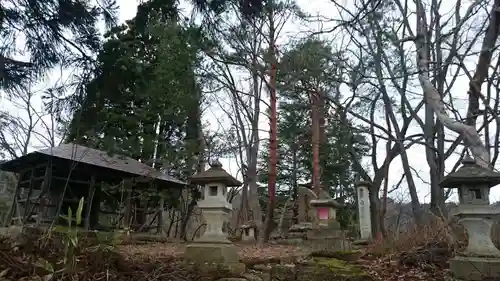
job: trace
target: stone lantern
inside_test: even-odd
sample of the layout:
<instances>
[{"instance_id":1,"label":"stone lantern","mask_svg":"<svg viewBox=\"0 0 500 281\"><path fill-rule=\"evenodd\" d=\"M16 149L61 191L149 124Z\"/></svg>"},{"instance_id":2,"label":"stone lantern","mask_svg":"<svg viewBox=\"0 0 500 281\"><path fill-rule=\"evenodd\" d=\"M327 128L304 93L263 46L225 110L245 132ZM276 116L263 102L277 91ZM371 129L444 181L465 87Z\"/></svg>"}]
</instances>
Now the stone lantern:
<instances>
[{"instance_id":1,"label":"stone lantern","mask_svg":"<svg viewBox=\"0 0 500 281\"><path fill-rule=\"evenodd\" d=\"M242 241L247 242L255 242L256 240L255 236L256 234L256 226L254 222L252 221L248 222L248 223L241 225L242 233Z\"/></svg>"},{"instance_id":2,"label":"stone lantern","mask_svg":"<svg viewBox=\"0 0 500 281\"><path fill-rule=\"evenodd\" d=\"M489 205L489 198L490 188L500 183L500 174L488 169L478 166L474 160L468 157L462 161L463 166L455 172L447 175L439 185L444 188L458 188L459 203L452 215L458 218L458 222L464 226L468 235L468 246L464 252L457 254L450 262L450 269L455 278L466 280L483 280L491 278L500 278L500 251L496 248L491 239L491 230L493 224L500 214L500 207Z\"/></svg>"},{"instance_id":3,"label":"stone lantern","mask_svg":"<svg viewBox=\"0 0 500 281\"><path fill-rule=\"evenodd\" d=\"M190 183L202 186L202 200L198 201L196 206L201 210L206 222L206 229L203 235L197 240L202 241L210 241L229 242L225 233L223 233L223 223L228 220L228 215L232 210L232 206L227 200L226 196L228 187L240 186L241 182L234 178L223 169L219 161L215 161L208 170L194 175L189 179Z\"/></svg>"},{"instance_id":4,"label":"stone lantern","mask_svg":"<svg viewBox=\"0 0 500 281\"><path fill-rule=\"evenodd\" d=\"M206 222L206 229L203 235L186 248L185 257L187 261L194 262L198 264L210 264L215 263L219 264L238 265L239 268L237 249L227 238L227 234L223 232L223 223L228 220L228 216L232 209L232 205L227 201L226 196L228 187L240 186L242 183L233 177L223 169L219 161L215 161L208 170L194 175L190 177L190 183L202 186L202 200L197 202L197 207L201 210Z\"/></svg>"},{"instance_id":5,"label":"stone lantern","mask_svg":"<svg viewBox=\"0 0 500 281\"><path fill-rule=\"evenodd\" d=\"M310 201L311 207L315 209L318 222L319 222L319 226L337 226L338 223L336 219L336 210L342 206L333 199L329 198L327 199L314 199Z\"/></svg>"}]
</instances>

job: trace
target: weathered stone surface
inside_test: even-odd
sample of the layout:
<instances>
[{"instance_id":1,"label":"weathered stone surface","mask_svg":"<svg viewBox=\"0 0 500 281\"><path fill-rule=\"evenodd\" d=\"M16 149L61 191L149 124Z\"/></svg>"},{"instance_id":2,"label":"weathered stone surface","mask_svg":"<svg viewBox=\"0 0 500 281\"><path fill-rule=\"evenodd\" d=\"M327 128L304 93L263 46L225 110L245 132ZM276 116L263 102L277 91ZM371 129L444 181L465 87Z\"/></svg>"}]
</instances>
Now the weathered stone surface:
<instances>
[{"instance_id":1,"label":"weathered stone surface","mask_svg":"<svg viewBox=\"0 0 500 281\"><path fill-rule=\"evenodd\" d=\"M229 263L225 264L217 263L209 263L211 262L203 263L189 263L188 261L187 265L190 269L195 271L199 273L203 276L219 276L220 278L225 277L223 278L230 277L241 277L241 275L245 273L246 269L245 265L242 263Z\"/></svg>"},{"instance_id":2,"label":"weathered stone surface","mask_svg":"<svg viewBox=\"0 0 500 281\"><path fill-rule=\"evenodd\" d=\"M263 281L271 281L272 279L270 272L265 272L256 270L252 270L251 273L252 275L257 276ZM251 281L250 279L247 280Z\"/></svg>"},{"instance_id":3,"label":"weathered stone surface","mask_svg":"<svg viewBox=\"0 0 500 281\"><path fill-rule=\"evenodd\" d=\"M308 223L305 222L301 223L292 225L288 231L290 233L302 232L306 232L311 229L313 228L312 223Z\"/></svg>"},{"instance_id":4,"label":"weathered stone surface","mask_svg":"<svg viewBox=\"0 0 500 281\"><path fill-rule=\"evenodd\" d=\"M260 276L252 271L252 272L245 273L241 276L244 278L249 281L268 281L266 280L265 280Z\"/></svg>"},{"instance_id":5,"label":"weathered stone surface","mask_svg":"<svg viewBox=\"0 0 500 281\"><path fill-rule=\"evenodd\" d=\"M450 269L452 273L453 277L459 280L477 281L488 280L500 280L500 258L483 258L471 257L455 256L450 262Z\"/></svg>"},{"instance_id":6,"label":"weathered stone surface","mask_svg":"<svg viewBox=\"0 0 500 281\"><path fill-rule=\"evenodd\" d=\"M361 181L355 184L357 190L358 202L359 225L360 231L360 238L363 240L367 240L371 238L372 234L371 228L370 207L369 193L369 189L371 185L369 182Z\"/></svg>"},{"instance_id":7,"label":"weathered stone surface","mask_svg":"<svg viewBox=\"0 0 500 281\"><path fill-rule=\"evenodd\" d=\"M239 262L238 252L235 246L231 244L221 244L199 243L195 243L187 246L184 257L187 262L194 264L203 270L209 270L222 268L236 274L245 272L245 265Z\"/></svg>"},{"instance_id":8,"label":"weathered stone surface","mask_svg":"<svg viewBox=\"0 0 500 281\"><path fill-rule=\"evenodd\" d=\"M185 256L184 256L187 261L201 263L211 262L214 263L232 263L237 262L239 258L237 250L235 246L231 244L194 243L186 247Z\"/></svg>"},{"instance_id":9,"label":"weathered stone surface","mask_svg":"<svg viewBox=\"0 0 500 281\"><path fill-rule=\"evenodd\" d=\"M310 260L294 264L278 264L254 266L253 275L257 275L263 281L276 281L280 280L293 281L301 281L305 280L310 281L343 281L347 280L360 281L370 281L374 279L361 269L355 266L348 264L341 260L328 258L315 258ZM255 280L246 279L250 281L254 281Z\"/></svg>"}]
</instances>

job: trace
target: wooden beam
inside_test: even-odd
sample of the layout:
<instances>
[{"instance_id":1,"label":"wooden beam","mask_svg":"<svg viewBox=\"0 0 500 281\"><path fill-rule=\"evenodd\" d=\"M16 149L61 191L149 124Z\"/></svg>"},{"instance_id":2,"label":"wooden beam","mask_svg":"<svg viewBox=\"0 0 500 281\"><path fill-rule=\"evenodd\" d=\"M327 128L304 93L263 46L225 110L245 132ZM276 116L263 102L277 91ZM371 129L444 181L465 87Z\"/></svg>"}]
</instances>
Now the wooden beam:
<instances>
[{"instance_id":1,"label":"wooden beam","mask_svg":"<svg viewBox=\"0 0 500 281\"><path fill-rule=\"evenodd\" d=\"M94 196L95 192L95 177L96 176L92 175L90 180L87 203L87 207L85 217L85 222L84 224L85 230L89 230L90 228L90 219L92 211L93 201Z\"/></svg>"},{"instance_id":2,"label":"wooden beam","mask_svg":"<svg viewBox=\"0 0 500 281\"><path fill-rule=\"evenodd\" d=\"M80 199L76 198L64 198L64 203L79 203L80 201ZM31 205L35 205L36 206L40 205L40 202L37 202L38 196L36 197L32 197L30 203L31 201ZM18 202L24 204L29 200L25 198L21 198L23 199L19 199ZM54 204L50 204L45 206L49 206L53 207L57 205ZM85 197L83 201L85 203L87 203L87 199Z\"/></svg>"},{"instance_id":3,"label":"wooden beam","mask_svg":"<svg viewBox=\"0 0 500 281\"><path fill-rule=\"evenodd\" d=\"M68 180L68 178L56 176L52 176L52 179L61 180L66 182L67 181L70 183L84 184L86 185L90 184L90 181L77 180L71 179ZM39 177L34 177L33 179L34 181L41 180L42 180L46 177L44 176L37 176ZM25 180L20 183L26 183L30 181L31 179L29 180Z\"/></svg>"},{"instance_id":4,"label":"wooden beam","mask_svg":"<svg viewBox=\"0 0 500 281\"><path fill-rule=\"evenodd\" d=\"M139 225L137 232L141 232L146 229L147 230L157 228L157 226L153 226L153 224L158 215L158 214L156 211L155 214L152 219L151 219L148 224L147 219L142 225L138 224L134 224L134 226L138 226Z\"/></svg>"}]
</instances>

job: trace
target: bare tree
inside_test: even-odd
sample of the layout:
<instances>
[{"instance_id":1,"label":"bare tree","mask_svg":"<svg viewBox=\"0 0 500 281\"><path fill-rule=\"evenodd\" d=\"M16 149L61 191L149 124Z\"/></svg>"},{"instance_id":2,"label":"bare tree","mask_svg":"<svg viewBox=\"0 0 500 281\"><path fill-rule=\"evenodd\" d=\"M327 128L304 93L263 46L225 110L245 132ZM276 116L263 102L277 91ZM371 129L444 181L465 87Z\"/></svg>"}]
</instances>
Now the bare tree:
<instances>
[{"instance_id":1,"label":"bare tree","mask_svg":"<svg viewBox=\"0 0 500 281\"><path fill-rule=\"evenodd\" d=\"M213 83L210 88L215 94L212 100L224 112L230 121L231 127L224 132L233 146L233 150L239 165L239 169L243 175L244 181L241 193L242 197L238 221L244 222L253 218L259 225L262 217L257 192L257 164L260 140L259 133L259 123L261 115L261 99L263 87L263 82L261 78L261 55L260 51L264 43L264 38L258 30L263 29L264 21L257 21L251 24L247 23L244 27L240 23L226 22L226 28L213 29L213 37L220 40L219 44L206 52L209 59L206 66L205 73ZM228 44L231 48L224 48L222 43ZM227 97L220 97L223 92ZM223 129L225 124L220 124ZM247 213L250 208L250 215ZM249 30L244 29L249 26Z\"/></svg>"},{"instance_id":2,"label":"bare tree","mask_svg":"<svg viewBox=\"0 0 500 281\"><path fill-rule=\"evenodd\" d=\"M257 169L261 137L260 132L261 121L269 104L263 95L270 85L269 76L271 55L269 46L274 44L290 16L297 13L297 8L293 3L276 1L274 9L266 8L262 16L251 20L243 18L237 11L235 6L230 13L236 19L218 19L217 25L213 25L210 29L213 33L212 37L217 39L216 45L205 53L209 58L204 71L213 83L209 88L213 95L212 102L224 111L231 124L229 129L226 128L229 140L234 146L235 158L238 159L239 169L243 176L244 182L241 192L242 198L238 222L244 222L250 220L255 221L256 225L260 227L262 220L262 213L258 195L258 173ZM222 123L220 127L226 127Z\"/></svg>"},{"instance_id":3,"label":"bare tree","mask_svg":"<svg viewBox=\"0 0 500 281\"><path fill-rule=\"evenodd\" d=\"M372 183L371 189L373 233L378 233L377 214L382 210L378 197L381 183L395 176L387 173L389 165L395 157L400 156L401 162L415 217L418 223L423 221L412 162L407 153L408 148L416 144L424 147L429 168L429 179L431 195L431 210L438 215L443 215L445 199L449 196L438 186L445 174L445 161L453 158L462 140L470 147L477 159L486 159L484 163L494 164L496 157L490 161L487 150L492 146L498 156L497 139L499 125L497 115L498 102L490 106L489 99L494 99L493 91L497 91L498 74L487 75L490 66L498 34L497 1L491 11L489 20L482 11L488 1L476 1L462 14L460 1L451 14L441 1L418 2L414 7L406 1L360 1L348 5L341 5L332 0L333 4L340 12L342 18L329 20L337 23L336 27L326 31L348 42L350 54L357 62L349 67L357 80L351 78L349 100L356 100L351 105L361 102L369 103L369 116L351 106L342 105L345 113L353 116L368 126L373 146L372 159L373 175L359 163L358 170L361 176ZM459 111L454 104L456 84L461 75L468 75L470 80L468 119L462 124ZM393 143L387 151L380 168L377 154L380 141ZM476 57L479 52L479 61L473 78L469 74L465 60ZM409 23L414 11L418 11L419 25L417 32ZM415 51L406 42L416 41L419 57L416 65L411 57ZM480 94L481 83L488 81L488 95ZM417 78L424 90L424 100L415 87ZM476 129L476 118L484 116L482 125ZM460 134L455 136L445 133L445 127ZM477 41L485 34L481 49L477 48ZM478 136L484 130L486 147ZM483 100L484 110L479 109L478 100ZM376 114L381 106L385 110L383 115ZM446 107L453 113L454 117L446 115ZM422 108L425 112L423 119L418 115ZM496 121L496 128L491 129L490 122ZM472 21L477 27L472 31ZM429 12L421 11L428 6ZM434 114L438 117L435 121Z\"/></svg>"},{"instance_id":4,"label":"bare tree","mask_svg":"<svg viewBox=\"0 0 500 281\"><path fill-rule=\"evenodd\" d=\"M0 112L0 148L7 157L13 159L29 153L31 148L35 146L52 147L57 146L63 138L59 129L54 112L49 108L45 107L41 99L43 92L27 90L18 94L7 102L11 105L11 109Z\"/></svg>"},{"instance_id":5,"label":"bare tree","mask_svg":"<svg viewBox=\"0 0 500 281\"><path fill-rule=\"evenodd\" d=\"M422 1L416 1L417 11L417 21L415 43L417 50L417 61L419 72L419 81L424 93L424 99L426 103L432 110L440 122L447 128L459 134L479 165L486 168L491 168L490 155L479 135L476 128L477 115L479 111L479 98L481 97L487 110L494 116L498 115L490 109L489 103L481 93L481 86L486 78L488 70L490 66L491 59L500 30L500 12L497 10L500 5L500 1L495 0L490 13L489 21L485 36L483 40L475 75L470 81L469 102L467 113L468 121L463 123L449 116L446 111L446 108L442 100L442 93L432 83L430 79L429 56L430 49L429 45L431 32L427 18L426 10ZM467 9L469 14L483 1L476 1ZM467 17L460 19L459 14L457 20L459 26L463 26L468 18ZM464 65L463 58L456 54L450 54L459 59L459 64ZM460 30L454 30L455 34Z\"/></svg>"}]
</instances>

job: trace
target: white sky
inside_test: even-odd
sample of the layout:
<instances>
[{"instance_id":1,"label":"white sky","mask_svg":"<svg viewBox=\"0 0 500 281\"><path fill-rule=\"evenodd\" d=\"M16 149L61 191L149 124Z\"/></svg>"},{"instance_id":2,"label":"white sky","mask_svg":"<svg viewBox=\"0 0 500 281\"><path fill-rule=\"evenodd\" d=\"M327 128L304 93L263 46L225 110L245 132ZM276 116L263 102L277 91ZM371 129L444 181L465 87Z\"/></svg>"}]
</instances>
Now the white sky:
<instances>
[{"instance_id":1,"label":"white sky","mask_svg":"<svg viewBox=\"0 0 500 281\"><path fill-rule=\"evenodd\" d=\"M318 15L330 17L334 17L335 13L333 6L329 0L297 0L299 6L307 13L311 15ZM410 165L417 170L424 181L428 181L428 166L425 157L425 152L423 146L417 146L407 151L410 161ZM453 95L455 98L455 103L463 115L465 111L465 102L460 107L461 101L466 101L466 92L468 88L468 81L466 77L455 84ZM133 1L117 0L120 7L119 16L120 22L133 18L136 12L137 1ZM218 129L220 123L225 124L230 124L222 111L214 107L205 114L204 119L209 122L214 130ZM285 43L287 37L296 34L298 30L312 29L316 31L319 27L317 23L306 27L291 23L283 29L281 45ZM403 171L400 158L394 159L390 168L390 173L389 186L396 184L400 178ZM428 185L424 183L421 179L415 177L421 202L429 202L430 198ZM54 84L61 76L66 76L69 74L55 71L49 75L47 80L36 87L40 89L47 85ZM235 161L230 159L221 159L225 169L236 176L238 168ZM0 105L15 115L25 116L24 113L16 109L11 102L6 101ZM500 187L491 191L490 199L493 202L500 200ZM403 199L408 200L407 190L402 192L389 195L396 199ZM45 146L41 140L34 140L32 146L33 151ZM385 152L385 144L381 144L379 148L379 161L382 161ZM268 120L261 118L261 131L268 131ZM451 169L457 158L452 156L447 162L447 170ZM33 106L41 109L42 105L39 97L36 97ZM471 59L472 63L469 67L472 71L475 66L475 59ZM446 0L444 1L452 7L456 1ZM364 166L369 166L371 161L367 158ZM47 117L43 119L50 124L50 118ZM267 138L268 134L262 134L261 138ZM415 128L415 134L421 132ZM466 8L468 4L463 3ZM417 92L422 92L418 88ZM323 28L328 27L324 24ZM405 186L405 180L402 185Z\"/></svg>"}]
</instances>

